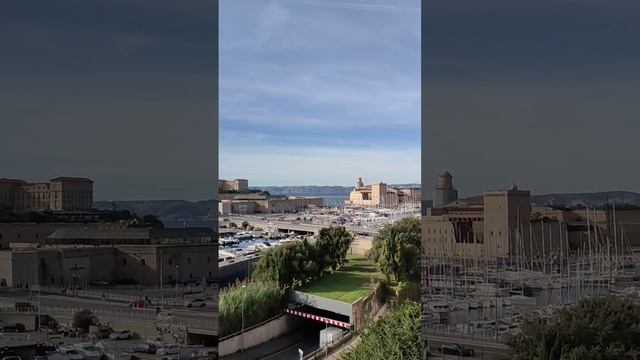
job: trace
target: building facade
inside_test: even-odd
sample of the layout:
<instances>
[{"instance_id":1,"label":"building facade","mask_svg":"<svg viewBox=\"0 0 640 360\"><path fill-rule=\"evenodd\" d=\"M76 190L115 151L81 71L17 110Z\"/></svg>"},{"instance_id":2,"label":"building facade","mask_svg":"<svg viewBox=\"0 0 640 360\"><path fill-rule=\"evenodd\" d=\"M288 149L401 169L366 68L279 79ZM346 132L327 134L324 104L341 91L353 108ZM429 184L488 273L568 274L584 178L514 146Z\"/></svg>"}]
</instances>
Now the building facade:
<instances>
[{"instance_id":1,"label":"building facade","mask_svg":"<svg viewBox=\"0 0 640 360\"><path fill-rule=\"evenodd\" d=\"M416 204L420 203L421 192L419 188L394 188L390 187L385 183L380 182L365 186L363 183L362 178L358 178L355 189L350 194L349 200L344 201L348 205L370 207L394 207L406 204Z\"/></svg>"},{"instance_id":2,"label":"building facade","mask_svg":"<svg viewBox=\"0 0 640 360\"><path fill-rule=\"evenodd\" d=\"M207 228L145 229L121 228L86 228L70 227L57 229L45 238L33 243L10 243L9 248L0 251L0 285L9 286L29 285L37 284L51 286L66 286L87 284L93 281L104 281L115 284L122 283L129 284L158 285L162 283L213 281L217 280L218 256L218 243L214 230Z\"/></svg>"},{"instance_id":3,"label":"building facade","mask_svg":"<svg viewBox=\"0 0 640 360\"><path fill-rule=\"evenodd\" d=\"M218 190L220 193L225 192L249 192L248 179L241 179L227 180L220 179L218 182Z\"/></svg>"},{"instance_id":4,"label":"building facade","mask_svg":"<svg viewBox=\"0 0 640 360\"><path fill-rule=\"evenodd\" d=\"M71 211L85 211L93 209L93 181L87 178L73 177L57 177L46 182L36 183L29 183L23 180L17 179L0 179L0 206L7 207L16 212L43 211L47 210L60 212Z\"/></svg>"}]
</instances>

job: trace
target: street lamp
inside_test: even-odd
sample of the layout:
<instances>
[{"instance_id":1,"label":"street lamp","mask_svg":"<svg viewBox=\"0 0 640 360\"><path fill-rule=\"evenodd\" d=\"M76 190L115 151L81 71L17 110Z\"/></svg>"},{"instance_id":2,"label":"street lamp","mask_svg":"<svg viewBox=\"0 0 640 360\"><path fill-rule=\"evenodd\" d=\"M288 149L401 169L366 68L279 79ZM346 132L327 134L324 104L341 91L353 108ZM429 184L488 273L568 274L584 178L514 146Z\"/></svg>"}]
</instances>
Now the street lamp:
<instances>
[{"instance_id":1,"label":"street lamp","mask_svg":"<svg viewBox=\"0 0 640 360\"><path fill-rule=\"evenodd\" d=\"M245 348L244 347L244 305L245 291L246 285L242 285L242 289L241 306L241 341L242 339L241 348L241 352L244 352Z\"/></svg>"}]
</instances>

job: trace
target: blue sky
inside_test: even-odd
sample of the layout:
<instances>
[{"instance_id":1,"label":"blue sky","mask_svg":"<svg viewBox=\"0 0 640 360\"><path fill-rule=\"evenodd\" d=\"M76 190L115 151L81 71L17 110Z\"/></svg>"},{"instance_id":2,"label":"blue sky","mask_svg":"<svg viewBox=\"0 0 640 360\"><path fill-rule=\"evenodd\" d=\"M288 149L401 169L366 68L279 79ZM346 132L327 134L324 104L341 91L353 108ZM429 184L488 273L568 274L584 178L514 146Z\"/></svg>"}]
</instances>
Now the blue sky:
<instances>
[{"instance_id":1,"label":"blue sky","mask_svg":"<svg viewBox=\"0 0 640 360\"><path fill-rule=\"evenodd\" d=\"M425 101L423 169L426 175L422 188L433 189L437 173L449 169L462 196L479 194L486 189L511 187L512 182L535 193L623 190L640 191L640 170L638 166L640 123L640 85L640 46L637 38L640 33L640 2L636 0L547 0L525 1L503 0L436 0L424 2L425 9L423 41L424 47L423 91Z\"/></svg>"},{"instance_id":2,"label":"blue sky","mask_svg":"<svg viewBox=\"0 0 640 360\"><path fill-rule=\"evenodd\" d=\"M420 181L420 2L413 0L394 1L280 0L220 0L220 70L219 74L220 148L220 178L248 178L251 185L351 185L359 175L367 182L382 181L393 183Z\"/></svg>"}]
</instances>

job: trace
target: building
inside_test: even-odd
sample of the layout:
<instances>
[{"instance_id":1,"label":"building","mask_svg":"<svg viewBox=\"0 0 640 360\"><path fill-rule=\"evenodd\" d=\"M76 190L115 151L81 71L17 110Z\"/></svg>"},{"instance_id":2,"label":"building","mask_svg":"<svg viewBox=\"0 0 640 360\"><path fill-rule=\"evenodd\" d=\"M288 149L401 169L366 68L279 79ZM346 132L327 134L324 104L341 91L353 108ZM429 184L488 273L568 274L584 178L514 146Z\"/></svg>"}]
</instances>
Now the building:
<instances>
[{"instance_id":1,"label":"building","mask_svg":"<svg viewBox=\"0 0 640 360\"><path fill-rule=\"evenodd\" d=\"M447 170L445 173L438 175L436 183L436 187L433 194L433 208L441 208L445 205L453 202L458 200L458 194L457 190L453 188L452 176Z\"/></svg>"},{"instance_id":2,"label":"building","mask_svg":"<svg viewBox=\"0 0 640 360\"><path fill-rule=\"evenodd\" d=\"M85 211L93 209L93 181L87 178L75 177L58 177L52 179L47 182L31 183L18 179L10 179L4 178L0 179L0 206L7 207L16 212L43 211L47 210L56 212L79 211Z\"/></svg>"},{"instance_id":3,"label":"building","mask_svg":"<svg viewBox=\"0 0 640 360\"><path fill-rule=\"evenodd\" d=\"M6 286L18 286L28 284L36 284L50 286L66 286L87 284L93 281L104 281L116 284L120 283L129 284L156 285L163 283L213 281L217 280L218 256L218 245L216 233L211 228L179 228L159 229L131 228L120 226L104 226L102 227L61 227L34 243L11 242L8 249L0 250L0 284Z\"/></svg>"},{"instance_id":4,"label":"building","mask_svg":"<svg viewBox=\"0 0 640 360\"><path fill-rule=\"evenodd\" d=\"M227 180L220 179L218 182L218 189L219 193L230 192L248 192L249 190L248 183L248 179L241 179Z\"/></svg>"},{"instance_id":5,"label":"building","mask_svg":"<svg viewBox=\"0 0 640 360\"><path fill-rule=\"evenodd\" d=\"M449 203L428 209L422 219L422 245L423 255L428 263L465 261L471 260L517 264L522 263L540 263L546 258L558 258L563 254L576 251L590 242L599 242L599 247L611 246L611 253L628 254L640 250L640 210L566 209L554 208L547 206L532 206L529 191L520 190L515 187L507 190L485 191L480 201L470 202L457 200ZM451 180L444 177L445 183ZM436 191L441 190L438 183Z\"/></svg>"},{"instance_id":6,"label":"building","mask_svg":"<svg viewBox=\"0 0 640 360\"><path fill-rule=\"evenodd\" d=\"M349 200L344 201L348 205L370 207L394 207L405 204L419 204L421 195L419 188L393 188L382 182L364 186L361 176L356 182L356 186L350 194Z\"/></svg>"},{"instance_id":7,"label":"building","mask_svg":"<svg viewBox=\"0 0 640 360\"><path fill-rule=\"evenodd\" d=\"M273 196L265 194L242 194L230 199L224 199L219 202L219 214L224 215L235 214L274 213L285 213L297 211L312 207L322 207L324 203L323 197L299 197Z\"/></svg>"},{"instance_id":8,"label":"building","mask_svg":"<svg viewBox=\"0 0 640 360\"><path fill-rule=\"evenodd\" d=\"M236 179L232 181L219 180L219 191L222 193L219 195L218 210L220 215L241 214L268 213L286 213L301 210L315 206L319 207L323 206L324 200L320 197L298 197L276 196L255 190L250 191L248 187L248 181L243 179Z\"/></svg>"}]
</instances>

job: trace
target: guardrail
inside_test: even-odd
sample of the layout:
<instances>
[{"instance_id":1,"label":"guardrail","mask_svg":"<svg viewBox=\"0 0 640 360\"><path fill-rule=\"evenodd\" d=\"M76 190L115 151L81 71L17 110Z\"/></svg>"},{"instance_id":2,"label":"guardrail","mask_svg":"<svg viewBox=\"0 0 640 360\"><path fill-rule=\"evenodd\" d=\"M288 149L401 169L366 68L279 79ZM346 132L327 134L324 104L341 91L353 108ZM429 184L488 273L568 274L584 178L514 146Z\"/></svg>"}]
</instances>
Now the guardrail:
<instances>
[{"instance_id":1,"label":"guardrail","mask_svg":"<svg viewBox=\"0 0 640 360\"><path fill-rule=\"evenodd\" d=\"M507 345L511 337L509 334L498 334L497 337L494 329L490 329L470 331L453 326L441 324L430 324L422 327L426 335L442 336L446 336L475 341L481 341L487 343L493 343L503 345Z\"/></svg>"},{"instance_id":2,"label":"guardrail","mask_svg":"<svg viewBox=\"0 0 640 360\"><path fill-rule=\"evenodd\" d=\"M72 318L75 313L82 310L89 310L101 320L106 321L115 322L130 321L134 322L141 321L157 321L156 310L152 309L132 309L126 308L118 309L89 306L78 307L76 306L52 306L44 305L37 309L32 309L28 311L20 311L24 313L38 313ZM175 325L204 330L218 330L217 319L213 317L209 319L197 318L187 318L174 315L169 322ZM15 301L4 299L0 299L0 311L15 312Z\"/></svg>"},{"instance_id":3,"label":"guardrail","mask_svg":"<svg viewBox=\"0 0 640 360\"><path fill-rule=\"evenodd\" d=\"M310 360L323 359L340 347L350 339L353 337L354 332L350 331L346 331L346 332L342 334L339 338L333 340L328 344L320 348L315 350L308 354L304 356L303 360Z\"/></svg>"}]
</instances>

